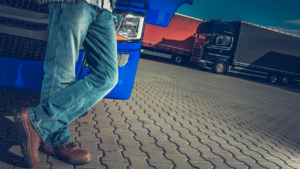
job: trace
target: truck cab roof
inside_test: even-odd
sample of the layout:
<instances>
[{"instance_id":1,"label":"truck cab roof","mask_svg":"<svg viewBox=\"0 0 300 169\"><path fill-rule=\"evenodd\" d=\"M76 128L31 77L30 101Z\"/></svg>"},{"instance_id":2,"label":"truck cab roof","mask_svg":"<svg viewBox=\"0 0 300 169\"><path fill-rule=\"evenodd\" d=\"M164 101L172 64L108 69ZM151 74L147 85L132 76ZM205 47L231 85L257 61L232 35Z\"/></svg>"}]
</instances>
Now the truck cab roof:
<instances>
[{"instance_id":1,"label":"truck cab roof","mask_svg":"<svg viewBox=\"0 0 300 169\"><path fill-rule=\"evenodd\" d=\"M233 33L233 29L231 24L227 22L222 22L219 20L211 20L213 21L205 22L204 22L200 24L199 25L196 32L197 34L204 33L219 33L232 35Z\"/></svg>"}]
</instances>

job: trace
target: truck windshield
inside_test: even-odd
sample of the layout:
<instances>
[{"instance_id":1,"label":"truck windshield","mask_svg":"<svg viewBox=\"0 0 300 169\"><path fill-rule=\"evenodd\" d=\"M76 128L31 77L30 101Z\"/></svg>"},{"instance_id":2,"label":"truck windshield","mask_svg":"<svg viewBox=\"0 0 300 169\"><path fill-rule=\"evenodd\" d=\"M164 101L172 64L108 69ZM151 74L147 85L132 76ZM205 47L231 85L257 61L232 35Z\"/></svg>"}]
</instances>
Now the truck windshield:
<instances>
[{"instance_id":1,"label":"truck windshield","mask_svg":"<svg viewBox=\"0 0 300 169\"><path fill-rule=\"evenodd\" d=\"M195 41L196 43L203 44L209 44L211 39L211 34L197 34Z\"/></svg>"}]
</instances>

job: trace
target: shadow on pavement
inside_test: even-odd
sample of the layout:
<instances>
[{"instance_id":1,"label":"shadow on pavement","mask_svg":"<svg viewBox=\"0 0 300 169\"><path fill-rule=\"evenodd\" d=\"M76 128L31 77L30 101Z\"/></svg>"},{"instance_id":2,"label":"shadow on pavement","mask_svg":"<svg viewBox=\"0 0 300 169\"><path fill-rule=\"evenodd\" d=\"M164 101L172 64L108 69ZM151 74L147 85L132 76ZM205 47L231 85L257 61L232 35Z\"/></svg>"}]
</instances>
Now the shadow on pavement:
<instances>
[{"instance_id":1,"label":"shadow on pavement","mask_svg":"<svg viewBox=\"0 0 300 169\"><path fill-rule=\"evenodd\" d=\"M253 82L260 84L266 85L278 88L280 88L280 89L292 92L300 94L300 86L299 82L295 82L291 85L285 86L283 86L279 84L271 84L267 82L263 79L250 77L248 76L237 75L233 74L229 74L229 76L243 79L248 81Z\"/></svg>"},{"instance_id":2,"label":"shadow on pavement","mask_svg":"<svg viewBox=\"0 0 300 169\"><path fill-rule=\"evenodd\" d=\"M28 168L27 164L23 160L23 156L18 140L18 132L13 121L13 115L12 111L14 108L27 107L36 106L39 101L39 93L35 92L18 90L16 89L5 89L1 88L0 91L0 168L12 168L17 167L24 168Z\"/></svg>"},{"instance_id":3,"label":"shadow on pavement","mask_svg":"<svg viewBox=\"0 0 300 169\"><path fill-rule=\"evenodd\" d=\"M8 117L1 114L0 115L0 164L0 168L12 168L12 166L23 167L27 167L24 163L20 163L23 159L23 155L22 155L18 140L18 135L17 130L12 119L8 118Z\"/></svg>"}]
</instances>

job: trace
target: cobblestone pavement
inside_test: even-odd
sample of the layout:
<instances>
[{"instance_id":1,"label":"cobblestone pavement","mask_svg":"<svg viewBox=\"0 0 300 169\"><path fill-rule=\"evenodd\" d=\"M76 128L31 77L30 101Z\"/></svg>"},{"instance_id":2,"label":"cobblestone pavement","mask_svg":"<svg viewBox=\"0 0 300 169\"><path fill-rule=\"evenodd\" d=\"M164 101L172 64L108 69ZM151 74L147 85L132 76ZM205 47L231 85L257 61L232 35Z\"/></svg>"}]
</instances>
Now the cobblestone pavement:
<instances>
[{"instance_id":1,"label":"cobblestone pavement","mask_svg":"<svg viewBox=\"0 0 300 169\"><path fill-rule=\"evenodd\" d=\"M242 169L247 168L259 169L264 168L282 168L286 169L295 168L300 168L300 103L300 94L291 87L273 86L230 76L225 76L178 66L141 59L139 65L135 83L131 98L127 100L114 100L104 99L89 110L86 116L79 118L70 124L70 131L73 138L79 146L91 152L93 158L91 162L85 165L74 166L63 162L53 157L40 153L40 163L35 167L43 169L49 168L56 169L100 169L104 168L115 169L127 168L134 169L141 169L156 168L160 169L171 168L185 169L196 168L204 169L217 168L221 169L234 168ZM28 107L37 105L39 101L39 93L4 89L0 89L0 168L25 168L17 139L17 132L12 120L12 109L19 107Z\"/></svg>"}]
</instances>

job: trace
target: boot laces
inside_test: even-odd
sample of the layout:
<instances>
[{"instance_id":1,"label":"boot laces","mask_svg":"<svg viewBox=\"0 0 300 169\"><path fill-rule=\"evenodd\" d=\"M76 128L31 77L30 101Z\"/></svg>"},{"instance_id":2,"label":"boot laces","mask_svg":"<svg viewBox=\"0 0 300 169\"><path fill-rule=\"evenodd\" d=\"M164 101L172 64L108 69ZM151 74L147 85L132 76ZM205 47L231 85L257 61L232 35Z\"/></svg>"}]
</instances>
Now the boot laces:
<instances>
[{"instance_id":1,"label":"boot laces","mask_svg":"<svg viewBox=\"0 0 300 169\"><path fill-rule=\"evenodd\" d=\"M69 150L76 147L77 145L73 142L69 142L71 143L66 144L66 148L69 148Z\"/></svg>"}]
</instances>

